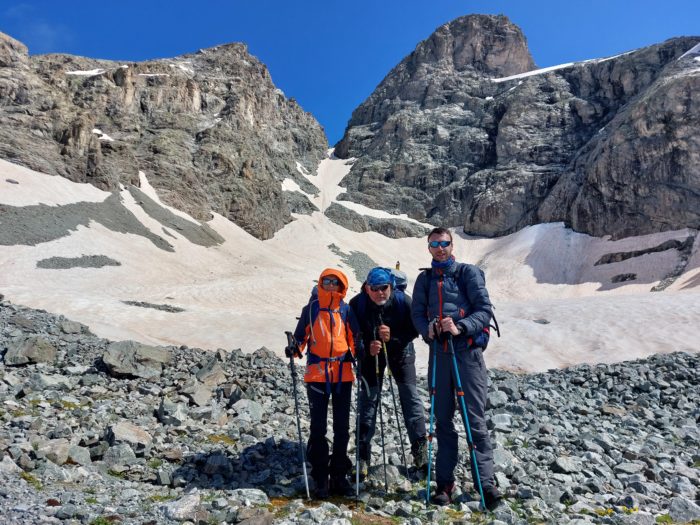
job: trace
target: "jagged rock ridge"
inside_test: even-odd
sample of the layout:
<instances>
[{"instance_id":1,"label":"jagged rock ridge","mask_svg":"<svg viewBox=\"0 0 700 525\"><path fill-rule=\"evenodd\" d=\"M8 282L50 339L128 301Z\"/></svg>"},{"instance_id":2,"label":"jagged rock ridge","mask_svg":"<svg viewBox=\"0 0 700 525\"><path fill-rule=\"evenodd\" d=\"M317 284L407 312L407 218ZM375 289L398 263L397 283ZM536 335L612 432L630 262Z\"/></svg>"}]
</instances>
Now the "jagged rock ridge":
<instances>
[{"instance_id":1,"label":"jagged rock ridge","mask_svg":"<svg viewBox=\"0 0 700 525\"><path fill-rule=\"evenodd\" d=\"M700 140L696 132L700 114L700 104L694 94L700 87L700 69L695 53L685 53L700 41L698 37L682 37L612 58L583 62L544 73L516 77L535 68L521 31L504 16L471 15L442 26L389 73L367 100L354 111L343 138L336 147L336 156L359 158L344 181L349 191L342 198L394 213L405 213L418 220L463 227L466 233L494 236L509 234L527 225L562 220L577 231L617 238L675 229L700 227Z\"/></svg>"},{"instance_id":2,"label":"jagged rock ridge","mask_svg":"<svg viewBox=\"0 0 700 525\"><path fill-rule=\"evenodd\" d=\"M212 211L222 214L258 238L268 238L291 219L288 199L279 182L289 177L310 194L318 190L300 175L297 162L313 174L328 145L325 135L317 121L275 87L265 66L248 53L245 44L227 44L174 58L136 63L107 61L58 54L29 56L26 46L0 32L0 157L46 174L59 175L78 182L89 182L104 190L117 190L120 184L139 186L139 169L145 173L163 201L201 220L209 220Z\"/></svg>"}]
</instances>

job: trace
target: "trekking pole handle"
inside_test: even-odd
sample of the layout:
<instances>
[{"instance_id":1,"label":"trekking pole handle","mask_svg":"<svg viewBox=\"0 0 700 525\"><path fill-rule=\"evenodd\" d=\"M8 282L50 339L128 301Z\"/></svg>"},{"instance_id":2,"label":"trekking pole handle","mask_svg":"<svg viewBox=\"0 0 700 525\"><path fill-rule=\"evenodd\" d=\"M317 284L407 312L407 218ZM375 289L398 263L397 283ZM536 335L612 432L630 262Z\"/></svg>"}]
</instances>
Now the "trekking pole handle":
<instances>
[{"instance_id":1,"label":"trekking pole handle","mask_svg":"<svg viewBox=\"0 0 700 525\"><path fill-rule=\"evenodd\" d=\"M285 349L285 354L289 357L295 357L302 358L302 354L292 332L288 331L284 331L287 338L287 346Z\"/></svg>"}]
</instances>

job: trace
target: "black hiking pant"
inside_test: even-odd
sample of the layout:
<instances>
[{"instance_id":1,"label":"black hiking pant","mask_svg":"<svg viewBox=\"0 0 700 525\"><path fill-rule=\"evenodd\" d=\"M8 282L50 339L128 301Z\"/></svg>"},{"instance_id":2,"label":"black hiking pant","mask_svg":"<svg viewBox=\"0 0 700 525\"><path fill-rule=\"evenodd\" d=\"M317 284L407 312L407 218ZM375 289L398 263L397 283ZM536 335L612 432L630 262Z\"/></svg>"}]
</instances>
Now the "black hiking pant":
<instances>
[{"instance_id":1,"label":"black hiking pant","mask_svg":"<svg viewBox=\"0 0 700 525\"><path fill-rule=\"evenodd\" d=\"M311 474L317 484L325 484L329 475L334 478L345 476L350 471L352 464L347 454L349 438L349 426L351 399L353 381L339 383L332 383L330 394L326 393L326 383L316 382L306 384L309 404L310 418L310 434L307 447L307 457L312 469ZM329 400L332 404L333 416L333 442L332 453L329 458L329 447L326 437Z\"/></svg>"}]
</instances>

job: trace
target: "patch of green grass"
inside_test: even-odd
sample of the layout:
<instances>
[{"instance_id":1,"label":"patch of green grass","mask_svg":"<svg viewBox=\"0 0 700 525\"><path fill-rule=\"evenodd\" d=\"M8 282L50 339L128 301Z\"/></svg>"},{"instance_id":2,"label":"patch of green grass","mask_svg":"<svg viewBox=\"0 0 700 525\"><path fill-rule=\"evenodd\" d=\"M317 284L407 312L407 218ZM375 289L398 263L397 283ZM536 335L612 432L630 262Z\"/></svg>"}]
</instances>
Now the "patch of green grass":
<instances>
[{"instance_id":1,"label":"patch of green grass","mask_svg":"<svg viewBox=\"0 0 700 525\"><path fill-rule=\"evenodd\" d=\"M163 460L159 458L153 458L148 461L148 466L153 469L156 469L163 465Z\"/></svg>"},{"instance_id":2,"label":"patch of green grass","mask_svg":"<svg viewBox=\"0 0 700 525\"><path fill-rule=\"evenodd\" d=\"M32 485L36 490L42 490L42 486L40 481L35 477L29 473L27 472L21 472L20 477L25 480L28 484Z\"/></svg>"},{"instance_id":3,"label":"patch of green grass","mask_svg":"<svg viewBox=\"0 0 700 525\"><path fill-rule=\"evenodd\" d=\"M656 523L665 524L671 524L674 522L673 521L669 514L666 514L658 516L655 518Z\"/></svg>"},{"instance_id":4,"label":"patch of green grass","mask_svg":"<svg viewBox=\"0 0 700 525\"><path fill-rule=\"evenodd\" d=\"M125 473L124 472L120 472L110 469L107 472L109 475L119 479L125 479L126 477Z\"/></svg>"},{"instance_id":5,"label":"patch of green grass","mask_svg":"<svg viewBox=\"0 0 700 525\"><path fill-rule=\"evenodd\" d=\"M693 464L693 468L700 468L700 460L696 460Z\"/></svg>"},{"instance_id":6,"label":"patch of green grass","mask_svg":"<svg viewBox=\"0 0 700 525\"><path fill-rule=\"evenodd\" d=\"M166 494L157 494L149 497L150 500L154 502L161 502L170 501L175 499L175 496L170 495Z\"/></svg>"},{"instance_id":7,"label":"patch of green grass","mask_svg":"<svg viewBox=\"0 0 700 525\"><path fill-rule=\"evenodd\" d=\"M113 524L115 520L111 519L107 517L99 516L91 521L89 525L113 525Z\"/></svg>"},{"instance_id":8,"label":"patch of green grass","mask_svg":"<svg viewBox=\"0 0 700 525\"><path fill-rule=\"evenodd\" d=\"M518 498L516 498L507 502L512 511L521 519L525 519L527 514L525 510L523 500Z\"/></svg>"},{"instance_id":9,"label":"patch of green grass","mask_svg":"<svg viewBox=\"0 0 700 525\"><path fill-rule=\"evenodd\" d=\"M611 508L597 508L595 509L594 510L595 514L602 517L607 516L611 516L614 514L614 510Z\"/></svg>"},{"instance_id":10,"label":"patch of green grass","mask_svg":"<svg viewBox=\"0 0 700 525\"><path fill-rule=\"evenodd\" d=\"M350 523L353 525L394 525L395 522L391 518L368 514L362 513L353 513L353 515L350 519Z\"/></svg>"},{"instance_id":11,"label":"patch of green grass","mask_svg":"<svg viewBox=\"0 0 700 525\"><path fill-rule=\"evenodd\" d=\"M99 501L95 498L93 497L89 497L85 499L85 502L89 504L97 504L98 502Z\"/></svg>"},{"instance_id":12,"label":"patch of green grass","mask_svg":"<svg viewBox=\"0 0 700 525\"><path fill-rule=\"evenodd\" d=\"M213 435L209 435L207 439L211 442L217 444L223 444L231 446L236 444L236 440L235 440L227 435L223 434L217 434Z\"/></svg>"}]
</instances>

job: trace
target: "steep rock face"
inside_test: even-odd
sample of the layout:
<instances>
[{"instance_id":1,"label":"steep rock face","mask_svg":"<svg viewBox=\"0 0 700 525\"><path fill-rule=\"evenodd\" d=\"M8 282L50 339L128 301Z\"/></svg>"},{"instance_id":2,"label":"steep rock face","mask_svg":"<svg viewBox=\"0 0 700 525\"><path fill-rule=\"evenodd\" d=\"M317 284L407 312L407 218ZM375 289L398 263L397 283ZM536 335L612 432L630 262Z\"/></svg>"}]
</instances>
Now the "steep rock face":
<instances>
[{"instance_id":1,"label":"steep rock face","mask_svg":"<svg viewBox=\"0 0 700 525\"><path fill-rule=\"evenodd\" d=\"M144 171L163 201L203 221L211 218L211 210L220 213L259 238L269 238L290 219L288 200L279 183L289 177L311 194L317 189L298 173L297 162L312 173L328 147L324 132L314 118L276 89L265 66L249 54L244 44L230 44L171 59L134 63L111 62L64 55L28 56L26 46L0 33L0 157L49 174L60 175L74 181L87 182L106 190L116 190L120 184L139 185L138 170Z\"/></svg>"},{"instance_id":2,"label":"steep rock face","mask_svg":"<svg viewBox=\"0 0 700 525\"><path fill-rule=\"evenodd\" d=\"M538 222L563 221L580 232L618 237L686 227L700 228L700 172L696 161L700 151L692 126L700 120L697 102L688 95L700 87L698 63L692 54L680 59L700 38L680 38L613 58L583 62L547 72L519 75L535 68L521 32L503 16L472 15L444 25L390 72L375 91L353 114L344 137L336 148L336 156L359 158L344 181L349 191L342 198L394 213L406 213L415 219L464 228L467 233L491 236L504 235ZM468 42L469 53L463 51L458 42Z\"/></svg>"}]
</instances>

